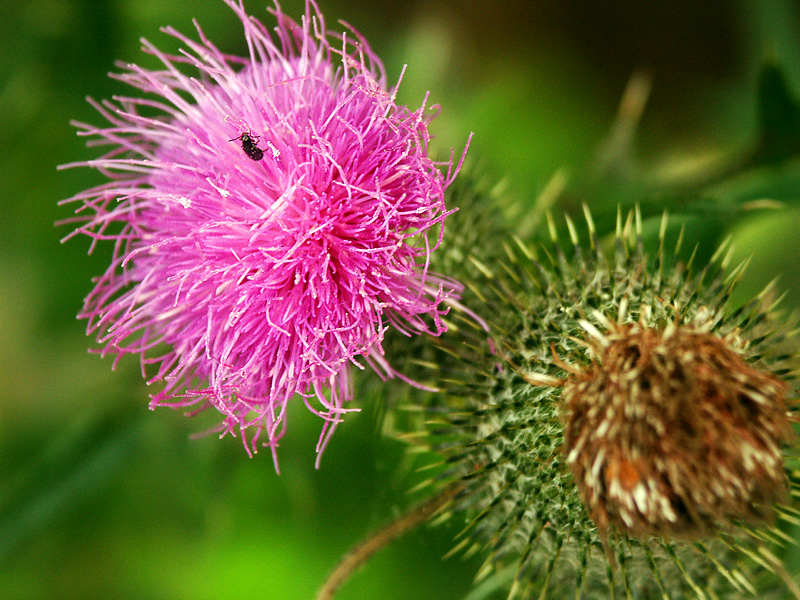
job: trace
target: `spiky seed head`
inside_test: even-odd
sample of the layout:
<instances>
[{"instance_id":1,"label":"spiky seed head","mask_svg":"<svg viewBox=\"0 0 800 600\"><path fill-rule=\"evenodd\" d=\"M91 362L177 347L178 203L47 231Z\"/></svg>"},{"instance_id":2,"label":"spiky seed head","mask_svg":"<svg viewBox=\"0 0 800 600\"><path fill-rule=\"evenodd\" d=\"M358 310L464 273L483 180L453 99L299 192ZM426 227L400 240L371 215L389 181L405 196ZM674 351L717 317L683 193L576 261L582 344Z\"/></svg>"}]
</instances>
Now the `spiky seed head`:
<instances>
[{"instance_id":1,"label":"spiky seed head","mask_svg":"<svg viewBox=\"0 0 800 600\"><path fill-rule=\"evenodd\" d=\"M463 303L490 322L490 337L456 313L447 317L461 325L413 353L429 374L413 373L442 392L419 401L429 402L427 444L444 457L443 471L430 481L433 487L464 486L448 507L448 514L464 513L469 521L458 546L469 552L483 552L487 561L481 575L511 583L509 598L738 598L751 592L760 598L781 597L794 584L773 575L786 572L774 549L788 535L780 527L799 518L796 466L785 411L795 409L786 390L800 371L799 333L781 317L770 294L763 294L742 307L732 308L729 301L741 271L725 276L725 252L719 252L700 270L679 260L680 235L674 253L667 249L668 220L662 221L656 254L647 256L639 216L619 217L612 257L606 256L587 210L586 229L572 225L568 244L558 240L557 219L550 219L552 243L529 245L513 238L495 218L470 218L493 200L488 194L469 190L468 179L456 191L453 231L471 230L484 244L472 244L463 236L450 236L431 266L449 255L463 255L457 274L465 284ZM576 480L574 468L589 474L590 486ZM642 498L640 481L655 490ZM623 407L615 405L628 396L635 398ZM597 437L604 448L592 451ZM599 453L598 472L591 472ZM570 417L570 397L576 414Z\"/></svg>"},{"instance_id":2,"label":"spiky seed head","mask_svg":"<svg viewBox=\"0 0 800 600\"><path fill-rule=\"evenodd\" d=\"M771 518L770 506L787 498L788 485L781 448L792 433L785 402L788 385L774 375L751 366L735 348L740 342L735 331L723 338L691 325L668 326L659 330L642 322L615 324L604 334L593 328L587 339L592 362L567 377L563 388L564 444L567 461L584 503L602 533L611 525L633 535L696 536L710 533L721 522L736 520L756 522Z\"/></svg>"}]
</instances>

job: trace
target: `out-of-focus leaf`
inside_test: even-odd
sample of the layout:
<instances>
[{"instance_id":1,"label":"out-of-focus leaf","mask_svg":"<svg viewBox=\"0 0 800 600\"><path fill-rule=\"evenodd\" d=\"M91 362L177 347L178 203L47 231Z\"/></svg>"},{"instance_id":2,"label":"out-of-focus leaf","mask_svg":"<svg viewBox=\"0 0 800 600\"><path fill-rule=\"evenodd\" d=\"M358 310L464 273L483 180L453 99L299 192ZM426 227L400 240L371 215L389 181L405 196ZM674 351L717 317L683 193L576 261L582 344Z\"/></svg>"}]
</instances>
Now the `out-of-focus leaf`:
<instances>
[{"instance_id":1,"label":"out-of-focus leaf","mask_svg":"<svg viewBox=\"0 0 800 600\"><path fill-rule=\"evenodd\" d=\"M779 166L763 166L745 171L724 180L707 189L705 193L719 201L721 204L747 208L755 202L771 201L786 204L797 203L800 198L800 160L794 159L785 162Z\"/></svg>"},{"instance_id":2,"label":"out-of-focus leaf","mask_svg":"<svg viewBox=\"0 0 800 600\"><path fill-rule=\"evenodd\" d=\"M758 88L758 112L760 127L760 139L756 155L757 161L765 163L776 163L800 153L800 107L781 68L775 64L767 63L761 70Z\"/></svg>"}]
</instances>

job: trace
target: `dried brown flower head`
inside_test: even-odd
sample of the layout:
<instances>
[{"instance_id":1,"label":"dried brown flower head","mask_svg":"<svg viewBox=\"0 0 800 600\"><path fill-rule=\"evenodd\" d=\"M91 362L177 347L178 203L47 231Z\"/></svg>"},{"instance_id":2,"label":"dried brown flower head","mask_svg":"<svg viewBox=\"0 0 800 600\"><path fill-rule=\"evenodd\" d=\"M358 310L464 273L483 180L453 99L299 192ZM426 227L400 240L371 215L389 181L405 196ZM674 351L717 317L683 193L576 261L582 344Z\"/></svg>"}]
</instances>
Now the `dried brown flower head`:
<instances>
[{"instance_id":1,"label":"dried brown flower head","mask_svg":"<svg viewBox=\"0 0 800 600\"><path fill-rule=\"evenodd\" d=\"M760 522L771 519L770 505L785 500L789 490L780 446L792 436L785 398L789 386L775 376L748 364L738 351L736 331L723 338L687 324L655 329L642 322L609 325L605 334L584 321L592 363L575 371L564 383L565 429L565 453L578 489L597 526L603 534L611 524L628 533L691 537L706 534L726 521Z\"/></svg>"}]
</instances>

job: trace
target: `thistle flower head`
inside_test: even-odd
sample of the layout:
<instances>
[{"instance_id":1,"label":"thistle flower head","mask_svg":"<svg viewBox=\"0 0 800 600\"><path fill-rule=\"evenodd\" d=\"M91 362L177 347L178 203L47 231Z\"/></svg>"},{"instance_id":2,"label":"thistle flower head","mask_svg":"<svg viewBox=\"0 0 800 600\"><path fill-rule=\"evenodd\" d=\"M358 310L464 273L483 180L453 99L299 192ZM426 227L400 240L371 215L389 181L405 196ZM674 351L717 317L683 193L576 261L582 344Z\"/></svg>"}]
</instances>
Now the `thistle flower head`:
<instances>
[{"instance_id":1,"label":"thistle flower head","mask_svg":"<svg viewBox=\"0 0 800 600\"><path fill-rule=\"evenodd\" d=\"M672 255L666 248L667 218L663 219L659 249L650 257L644 250L638 213L618 222L612 258L606 258L587 210L588 245L580 239L579 228L568 218L569 244L559 240L555 221L550 221L552 244L528 245L508 235L488 253L481 247L462 247L466 266L464 303L491 322L490 341L466 319L430 346L423 362L442 394L431 398L428 445L445 457L445 470L430 481L433 486L460 489L444 514L464 512L470 521L458 547L487 555L481 577L510 568L512 582L509 598L657 597L662 598L725 598L750 593L797 591L775 550L788 535L779 527L798 520L796 462L791 449L791 385L800 370L797 334L781 320L767 291L737 310L729 305L741 268L725 277L726 254L720 251L704 269L678 261L680 238ZM467 215L474 202L493 202L468 190L455 220Z\"/></svg>"},{"instance_id":2,"label":"thistle flower head","mask_svg":"<svg viewBox=\"0 0 800 600\"><path fill-rule=\"evenodd\" d=\"M143 369L156 369L148 381L164 383L150 405L213 407L223 413L222 433L251 428L252 436L242 438L249 453L263 433L272 450L285 430L287 401L297 394L326 421L317 451L322 449L351 398L351 366L362 368L359 357L384 377L396 376L381 350L384 333L391 325L407 334L442 332L446 301L459 293L459 283L427 271L430 254L438 245L446 215L443 192L457 172L450 161L445 175L428 156L430 110L424 104L415 111L395 103L395 90L387 88L382 64L358 32L329 33L313 0L309 0L300 25L273 8L278 23L273 34L235 1L225 0L243 22L249 57L225 55L198 30L199 43L167 27L187 48L178 56L167 56L145 40L144 50L160 59L164 68L155 71L128 64L118 77L144 94L94 104L110 124L104 127L77 124L93 145L111 146L103 157L81 163L105 174L111 181L75 196L78 232L114 243L113 261L87 298L81 315L102 345L102 354L139 354Z\"/></svg>"}]
</instances>

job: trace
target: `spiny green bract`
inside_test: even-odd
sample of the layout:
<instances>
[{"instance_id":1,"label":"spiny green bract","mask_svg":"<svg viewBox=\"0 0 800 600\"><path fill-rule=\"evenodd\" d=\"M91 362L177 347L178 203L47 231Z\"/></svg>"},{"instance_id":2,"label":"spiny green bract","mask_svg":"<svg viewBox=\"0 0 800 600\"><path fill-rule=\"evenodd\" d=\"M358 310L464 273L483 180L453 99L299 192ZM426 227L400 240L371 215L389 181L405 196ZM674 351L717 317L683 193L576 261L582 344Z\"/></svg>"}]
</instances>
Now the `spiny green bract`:
<instances>
[{"instance_id":1,"label":"spiny green bract","mask_svg":"<svg viewBox=\"0 0 800 600\"><path fill-rule=\"evenodd\" d=\"M440 255L462 265L454 271L467 286L463 303L489 323L489 336L462 314L452 312L450 333L414 354L424 367L416 376L442 392L429 398L427 445L445 456L446 469L430 482L434 487L463 486L444 514L464 512L470 520L458 546L462 551L487 553L481 576L514 570L509 597L586 598L732 598L754 594L764 598L800 593L776 555L790 538L781 528L800 521L796 499L800 490L791 470L797 461L785 452L786 470L791 488L791 504L774 506L774 525L721 522L705 538L633 536L614 527L600 534L580 496L563 453L565 409L561 401L562 385L570 370L590 364L586 327L601 329L609 322L639 322L658 331L670 326L698 327L712 335L736 340L735 349L750 366L792 382L800 365L797 337L776 319L771 292L766 291L742 308L731 309L729 300L741 269L724 278L725 258L720 250L708 265L698 270L677 260L680 237L673 251L665 249L666 216L662 222L659 248L650 259L644 251L638 214L618 218L610 260L603 253L588 210L584 212L589 243L581 243L577 227L567 218L570 244L559 242L554 221L549 221L552 243L531 247L505 234L490 193L462 187L455 191L455 206L461 205Z\"/></svg>"}]
</instances>

